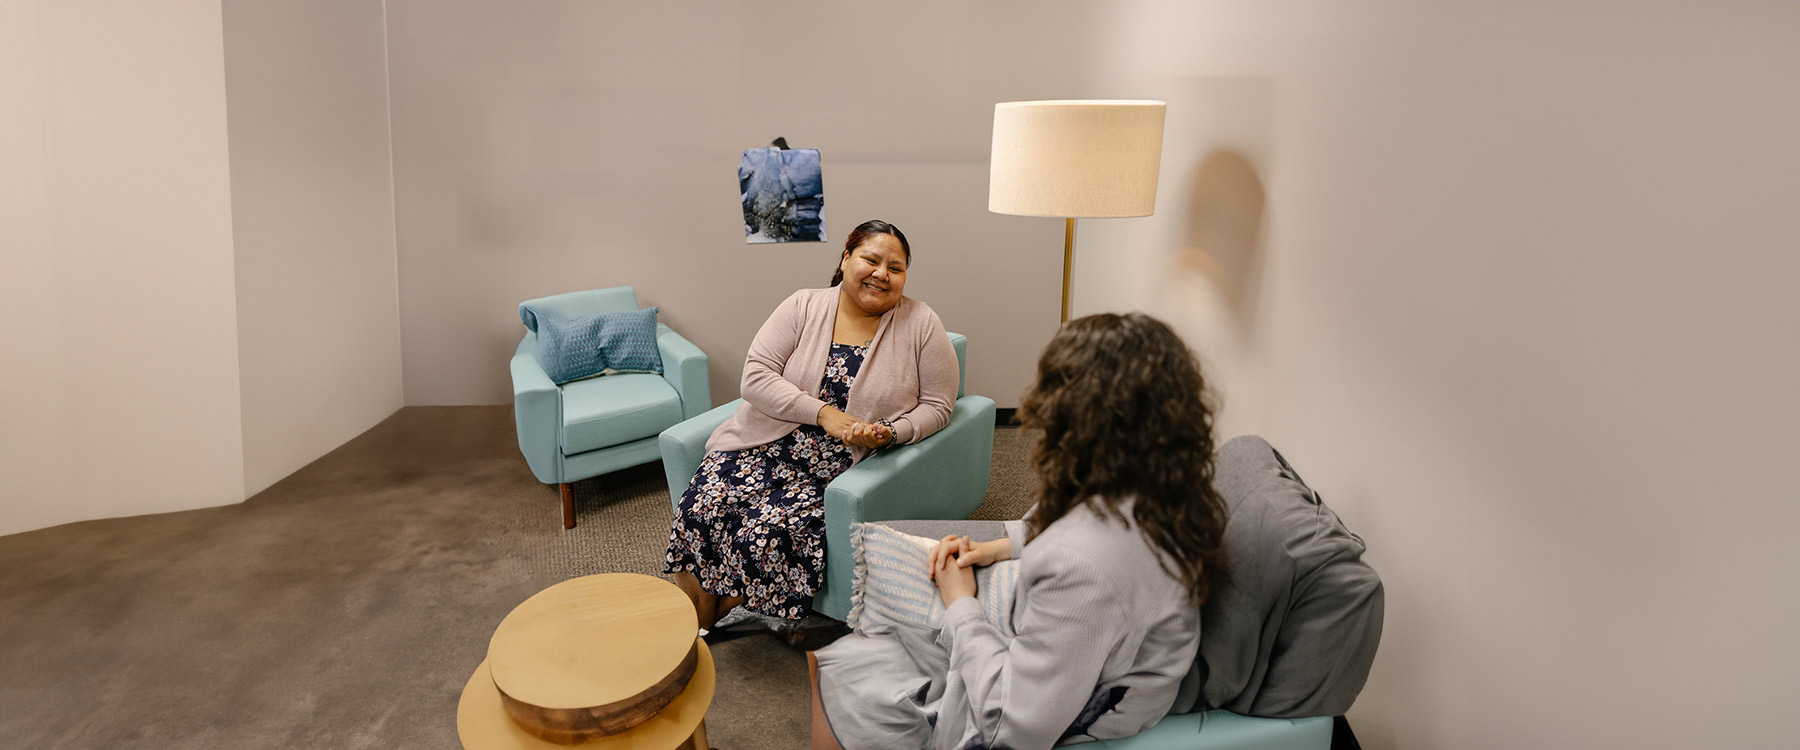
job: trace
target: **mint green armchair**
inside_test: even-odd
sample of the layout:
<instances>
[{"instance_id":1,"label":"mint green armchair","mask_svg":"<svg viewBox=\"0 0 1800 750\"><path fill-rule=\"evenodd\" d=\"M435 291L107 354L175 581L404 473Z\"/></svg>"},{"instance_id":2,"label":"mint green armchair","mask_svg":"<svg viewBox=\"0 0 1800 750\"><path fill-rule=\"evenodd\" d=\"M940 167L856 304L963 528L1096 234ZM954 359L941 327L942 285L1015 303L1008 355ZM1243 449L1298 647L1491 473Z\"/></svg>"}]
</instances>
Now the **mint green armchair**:
<instances>
[{"instance_id":1,"label":"mint green armchair","mask_svg":"<svg viewBox=\"0 0 1800 750\"><path fill-rule=\"evenodd\" d=\"M515 419L519 445L534 476L541 482L560 485L565 530L576 525L571 483L659 459L658 435L663 429L711 409L707 357L699 348L660 322L657 339L664 374L615 374L555 385L537 361L537 334L527 330L511 360ZM624 286L538 298L524 302L537 310L571 315L639 310L634 289Z\"/></svg>"},{"instance_id":2,"label":"mint green armchair","mask_svg":"<svg viewBox=\"0 0 1800 750\"><path fill-rule=\"evenodd\" d=\"M965 519L985 500L991 466L996 406L990 398L964 395L960 376L958 394L950 422L940 431L916 443L878 452L853 467L828 484L825 495L826 557L823 585L815 596L813 608L820 613L843 621L849 613L853 570L849 530L852 523L904 519ZM672 503L679 512L679 502L706 453L705 445L712 432L743 404L741 398L662 431L659 445ZM966 337L952 332L949 336L958 356L959 376L966 373Z\"/></svg>"}]
</instances>

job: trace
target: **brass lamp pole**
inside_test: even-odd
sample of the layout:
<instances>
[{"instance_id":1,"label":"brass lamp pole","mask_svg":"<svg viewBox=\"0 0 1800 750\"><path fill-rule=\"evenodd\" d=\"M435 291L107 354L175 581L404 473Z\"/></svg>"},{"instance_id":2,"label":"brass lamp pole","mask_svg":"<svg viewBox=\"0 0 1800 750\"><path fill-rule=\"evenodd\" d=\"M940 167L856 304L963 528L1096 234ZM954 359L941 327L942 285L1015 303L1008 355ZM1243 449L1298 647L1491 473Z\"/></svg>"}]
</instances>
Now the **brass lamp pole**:
<instances>
[{"instance_id":1,"label":"brass lamp pole","mask_svg":"<svg viewBox=\"0 0 1800 750\"><path fill-rule=\"evenodd\" d=\"M1061 322L1065 323L1069 320L1070 292L1074 243L1075 220L1072 216L1065 219L1066 223L1061 304Z\"/></svg>"}]
</instances>

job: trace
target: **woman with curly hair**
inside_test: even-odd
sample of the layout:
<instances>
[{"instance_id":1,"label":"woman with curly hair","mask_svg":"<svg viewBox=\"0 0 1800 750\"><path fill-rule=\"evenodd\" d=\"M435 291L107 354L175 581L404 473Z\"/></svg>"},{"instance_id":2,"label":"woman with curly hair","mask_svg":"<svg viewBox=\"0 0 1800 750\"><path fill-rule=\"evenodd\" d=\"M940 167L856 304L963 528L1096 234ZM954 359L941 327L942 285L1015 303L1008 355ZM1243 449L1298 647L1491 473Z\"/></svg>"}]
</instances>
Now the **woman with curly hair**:
<instances>
[{"instance_id":1,"label":"woman with curly hair","mask_svg":"<svg viewBox=\"0 0 1800 750\"><path fill-rule=\"evenodd\" d=\"M1223 580L1226 505L1213 487L1213 419L1197 360L1174 332L1154 317L1101 314L1071 321L1057 333L1039 360L1036 379L1018 407L1022 423L1044 433L1031 458L1042 487L1038 503L1022 520L1006 523L1006 537L979 543L962 534L946 535L925 559L947 609L941 633L898 626L844 638L815 654L814 747L1045 748L1063 741L1125 737L1149 728L1169 710L1199 648L1199 606ZM973 567L1016 558L1022 565L1011 610L1014 633L1009 637L986 620L977 599Z\"/></svg>"}]
</instances>

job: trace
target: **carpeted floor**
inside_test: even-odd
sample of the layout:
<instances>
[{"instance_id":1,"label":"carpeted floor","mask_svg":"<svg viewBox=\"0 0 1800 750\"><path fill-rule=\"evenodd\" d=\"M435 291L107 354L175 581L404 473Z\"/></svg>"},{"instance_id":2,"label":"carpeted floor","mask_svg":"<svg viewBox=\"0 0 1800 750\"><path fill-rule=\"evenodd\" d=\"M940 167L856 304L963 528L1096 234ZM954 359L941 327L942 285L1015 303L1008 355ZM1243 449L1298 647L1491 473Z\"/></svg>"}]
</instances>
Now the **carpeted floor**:
<instances>
[{"instance_id":1,"label":"carpeted floor","mask_svg":"<svg viewBox=\"0 0 1800 750\"><path fill-rule=\"evenodd\" d=\"M23 748L456 748L456 700L500 619L526 597L557 581L594 572L659 573L672 512L659 463L577 483L578 527L562 531L556 488L536 483L517 450L510 407L409 407L241 505L86 522L0 537L0 745ZM767 636L752 636L714 646L719 688L707 720L710 744L723 750L803 747L810 728L804 654ZM1015 518L1024 511L1034 491L1025 430L997 429L990 494L975 518Z\"/></svg>"}]
</instances>

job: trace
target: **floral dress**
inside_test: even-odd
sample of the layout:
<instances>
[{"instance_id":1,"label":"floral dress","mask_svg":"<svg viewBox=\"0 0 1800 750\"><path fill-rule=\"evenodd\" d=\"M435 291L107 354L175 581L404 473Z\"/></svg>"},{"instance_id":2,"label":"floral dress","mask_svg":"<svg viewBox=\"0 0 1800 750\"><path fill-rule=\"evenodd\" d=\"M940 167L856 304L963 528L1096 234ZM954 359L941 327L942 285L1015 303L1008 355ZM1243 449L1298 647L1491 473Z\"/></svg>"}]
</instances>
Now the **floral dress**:
<instances>
[{"instance_id":1,"label":"floral dress","mask_svg":"<svg viewBox=\"0 0 1800 750\"><path fill-rule=\"evenodd\" d=\"M706 591L720 596L743 596L747 609L788 620L803 617L823 579L825 527L823 509L825 486L853 464L852 448L815 425L804 425L774 442L737 451L709 451L681 499L666 554L665 573L693 573ZM852 385L866 353L866 347L832 343L818 398L841 410L845 408Z\"/></svg>"}]
</instances>

